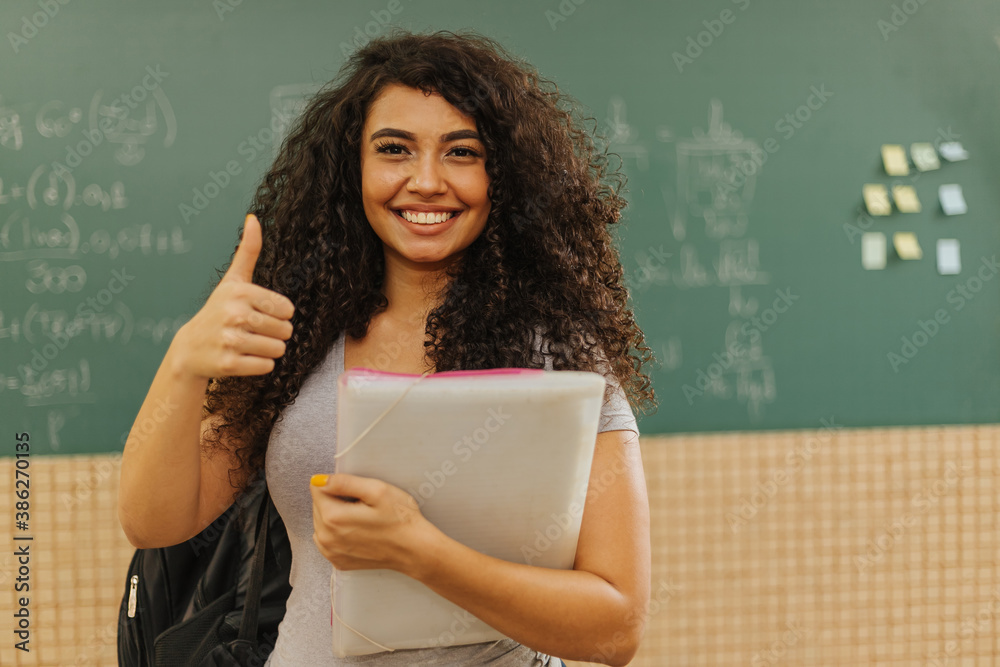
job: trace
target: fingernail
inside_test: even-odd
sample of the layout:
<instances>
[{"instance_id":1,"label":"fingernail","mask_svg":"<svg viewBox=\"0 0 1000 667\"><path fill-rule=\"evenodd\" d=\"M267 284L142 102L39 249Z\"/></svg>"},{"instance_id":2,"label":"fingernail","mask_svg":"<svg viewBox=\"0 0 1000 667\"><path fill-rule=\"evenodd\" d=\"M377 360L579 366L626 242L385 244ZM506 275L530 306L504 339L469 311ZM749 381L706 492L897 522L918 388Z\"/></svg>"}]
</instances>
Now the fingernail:
<instances>
[{"instance_id":1,"label":"fingernail","mask_svg":"<svg viewBox=\"0 0 1000 667\"><path fill-rule=\"evenodd\" d=\"M311 485L317 486L321 487L326 485L329 477L329 475L325 474L316 474L311 477Z\"/></svg>"}]
</instances>

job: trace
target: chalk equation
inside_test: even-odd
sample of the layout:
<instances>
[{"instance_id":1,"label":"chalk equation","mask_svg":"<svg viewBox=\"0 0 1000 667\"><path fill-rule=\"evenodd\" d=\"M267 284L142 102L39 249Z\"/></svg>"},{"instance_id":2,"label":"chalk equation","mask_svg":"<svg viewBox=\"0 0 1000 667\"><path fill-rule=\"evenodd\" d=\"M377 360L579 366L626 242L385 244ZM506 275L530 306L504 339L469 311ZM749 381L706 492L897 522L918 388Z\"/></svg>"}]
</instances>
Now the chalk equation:
<instances>
[{"instance_id":1,"label":"chalk equation","mask_svg":"<svg viewBox=\"0 0 1000 667\"><path fill-rule=\"evenodd\" d=\"M723 119L723 104L714 98L710 103L708 130L694 128L691 137L676 140L677 178L675 196L666 183L660 189L671 216L669 225L675 240L681 243L675 261L650 274L650 281L683 289L726 287L729 291L727 314L731 319L724 333L720 353L713 354L712 360L698 369L681 390L690 405L700 396L718 400L734 400L745 406L751 419L761 418L766 405L777 399L777 384L771 359L764 353L762 329L757 318L761 305L757 298L743 295L747 287L769 285L772 276L762 267L760 243L749 235L750 211L756 188L756 170L745 178L733 179L741 166L760 150L756 141L746 138ZM705 241L717 245L717 250L705 251ZM672 136L663 135L660 140L673 140Z\"/></svg>"},{"instance_id":2,"label":"chalk equation","mask_svg":"<svg viewBox=\"0 0 1000 667\"><path fill-rule=\"evenodd\" d=\"M97 342L117 342L124 345L129 344L133 337L147 339L156 344L170 340L183 324L190 319L189 315L159 318L145 317L135 318L129 308L119 300L104 308L96 299L82 302L75 311L60 309L46 309L33 302L22 315L12 315L0 309L0 343L5 340L15 343L27 343L33 345L52 343L59 349L65 349L70 341L78 337Z\"/></svg>"},{"instance_id":3,"label":"chalk equation","mask_svg":"<svg viewBox=\"0 0 1000 667\"><path fill-rule=\"evenodd\" d=\"M183 254L191 251L193 246L191 240L186 238L182 227L175 225L167 229L157 229L151 224L127 225L114 232L101 228L87 233L82 231L74 217L65 211L57 219L44 223L35 222L32 217L20 210L12 213L0 226L0 261L19 261L37 259L79 259L86 254L103 255L113 260L121 254L136 253L146 256Z\"/></svg>"},{"instance_id":4,"label":"chalk equation","mask_svg":"<svg viewBox=\"0 0 1000 667\"><path fill-rule=\"evenodd\" d=\"M23 397L23 406L32 407L46 405L83 403L96 403L97 395L91 391L91 374L89 360L82 358L71 365L61 368L52 368L37 372L30 364L21 366L17 375L8 375L0 370L0 396L6 391L18 393Z\"/></svg>"}]
</instances>

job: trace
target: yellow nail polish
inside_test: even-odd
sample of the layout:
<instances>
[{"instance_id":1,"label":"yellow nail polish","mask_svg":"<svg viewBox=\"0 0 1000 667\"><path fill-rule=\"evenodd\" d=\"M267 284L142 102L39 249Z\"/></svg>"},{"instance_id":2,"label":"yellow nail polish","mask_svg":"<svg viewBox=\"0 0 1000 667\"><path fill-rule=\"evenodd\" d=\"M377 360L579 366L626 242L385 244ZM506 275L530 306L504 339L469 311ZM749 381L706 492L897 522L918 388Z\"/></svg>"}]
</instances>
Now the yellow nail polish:
<instances>
[{"instance_id":1,"label":"yellow nail polish","mask_svg":"<svg viewBox=\"0 0 1000 667\"><path fill-rule=\"evenodd\" d=\"M325 474L316 474L311 477L311 485L317 486L321 487L326 485L329 477L329 475Z\"/></svg>"}]
</instances>

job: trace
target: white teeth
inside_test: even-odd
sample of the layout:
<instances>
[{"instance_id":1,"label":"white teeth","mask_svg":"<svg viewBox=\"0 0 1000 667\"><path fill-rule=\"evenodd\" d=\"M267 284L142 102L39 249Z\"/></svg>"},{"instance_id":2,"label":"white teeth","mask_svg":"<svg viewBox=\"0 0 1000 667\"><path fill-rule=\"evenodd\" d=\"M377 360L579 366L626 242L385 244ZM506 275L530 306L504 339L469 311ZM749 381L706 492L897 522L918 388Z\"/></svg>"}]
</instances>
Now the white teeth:
<instances>
[{"instance_id":1,"label":"white teeth","mask_svg":"<svg viewBox=\"0 0 1000 667\"><path fill-rule=\"evenodd\" d=\"M412 212L404 210L399 213L405 220L420 224L437 224L445 221L458 214L455 212Z\"/></svg>"}]
</instances>

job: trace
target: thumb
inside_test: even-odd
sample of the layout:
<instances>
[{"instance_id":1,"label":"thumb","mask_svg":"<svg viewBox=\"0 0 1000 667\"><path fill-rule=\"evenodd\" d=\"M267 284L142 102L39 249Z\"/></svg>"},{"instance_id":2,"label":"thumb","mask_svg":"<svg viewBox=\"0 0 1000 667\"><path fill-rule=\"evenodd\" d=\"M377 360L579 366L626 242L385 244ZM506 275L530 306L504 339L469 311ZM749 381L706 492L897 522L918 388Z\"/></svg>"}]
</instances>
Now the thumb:
<instances>
[{"instance_id":1,"label":"thumb","mask_svg":"<svg viewBox=\"0 0 1000 667\"><path fill-rule=\"evenodd\" d=\"M325 494L349 502L357 502L366 496L365 479L351 475L343 474L316 474L311 477L310 484Z\"/></svg>"},{"instance_id":2,"label":"thumb","mask_svg":"<svg viewBox=\"0 0 1000 667\"><path fill-rule=\"evenodd\" d=\"M229 267L222 280L234 280L244 282L252 282L253 273L262 245L262 239L260 223L254 214L248 214L245 220L242 238Z\"/></svg>"}]
</instances>

